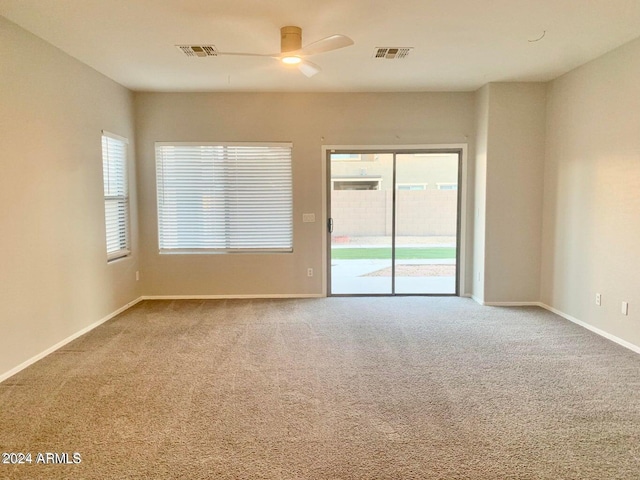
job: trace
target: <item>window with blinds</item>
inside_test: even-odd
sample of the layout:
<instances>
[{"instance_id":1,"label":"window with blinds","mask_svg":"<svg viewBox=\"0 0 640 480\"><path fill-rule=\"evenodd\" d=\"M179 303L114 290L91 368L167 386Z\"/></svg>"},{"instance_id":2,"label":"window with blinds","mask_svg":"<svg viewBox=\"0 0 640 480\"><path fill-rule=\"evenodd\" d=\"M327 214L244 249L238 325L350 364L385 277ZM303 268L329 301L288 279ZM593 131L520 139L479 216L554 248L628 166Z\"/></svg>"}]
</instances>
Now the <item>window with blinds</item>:
<instances>
[{"instance_id":1,"label":"window with blinds","mask_svg":"<svg viewBox=\"0 0 640 480\"><path fill-rule=\"evenodd\" d=\"M103 174L105 209L106 240L107 260L109 261L130 255L129 244L129 205L127 171L127 147L128 141L124 138L103 131L102 140Z\"/></svg>"},{"instance_id":2,"label":"window with blinds","mask_svg":"<svg viewBox=\"0 0 640 480\"><path fill-rule=\"evenodd\" d=\"M293 237L291 144L222 144L156 143L157 194L158 210L159 245L161 253L258 252L292 252Z\"/></svg>"}]
</instances>

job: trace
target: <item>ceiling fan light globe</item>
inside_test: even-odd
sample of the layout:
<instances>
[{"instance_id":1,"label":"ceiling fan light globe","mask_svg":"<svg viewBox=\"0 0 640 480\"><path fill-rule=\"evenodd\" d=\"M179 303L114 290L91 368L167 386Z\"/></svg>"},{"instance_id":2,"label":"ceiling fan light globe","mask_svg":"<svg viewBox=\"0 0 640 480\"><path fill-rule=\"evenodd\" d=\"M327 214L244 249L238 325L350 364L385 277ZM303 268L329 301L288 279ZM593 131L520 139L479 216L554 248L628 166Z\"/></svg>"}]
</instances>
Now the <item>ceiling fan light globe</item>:
<instances>
[{"instance_id":1,"label":"ceiling fan light globe","mask_svg":"<svg viewBox=\"0 0 640 480\"><path fill-rule=\"evenodd\" d=\"M284 56L286 57L282 57L281 61L286 64L291 65L295 65L301 63L302 59L300 57L294 56Z\"/></svg>"}]
</instances>

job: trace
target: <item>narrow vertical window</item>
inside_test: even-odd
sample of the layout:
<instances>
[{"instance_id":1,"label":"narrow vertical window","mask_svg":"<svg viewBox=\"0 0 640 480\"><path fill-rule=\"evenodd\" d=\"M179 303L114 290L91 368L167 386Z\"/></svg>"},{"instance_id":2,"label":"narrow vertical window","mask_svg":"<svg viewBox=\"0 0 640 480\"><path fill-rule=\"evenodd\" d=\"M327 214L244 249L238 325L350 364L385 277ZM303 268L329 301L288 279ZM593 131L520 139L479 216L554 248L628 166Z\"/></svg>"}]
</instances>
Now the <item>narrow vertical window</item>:
<instances>
[{"instance_id":1,"label":"narrow vertical window","mask_svg":"<svg viewBox=\"0 0 640 480\"><path fill-rule=\"evenodd\" d=\"M128 139L103 131L102 141L103 174L105 209L106 243L107 260L109 261L124 257L130 254L129 237L129 204L127 170L127 149Z\"/></svg>"}]
</instances>

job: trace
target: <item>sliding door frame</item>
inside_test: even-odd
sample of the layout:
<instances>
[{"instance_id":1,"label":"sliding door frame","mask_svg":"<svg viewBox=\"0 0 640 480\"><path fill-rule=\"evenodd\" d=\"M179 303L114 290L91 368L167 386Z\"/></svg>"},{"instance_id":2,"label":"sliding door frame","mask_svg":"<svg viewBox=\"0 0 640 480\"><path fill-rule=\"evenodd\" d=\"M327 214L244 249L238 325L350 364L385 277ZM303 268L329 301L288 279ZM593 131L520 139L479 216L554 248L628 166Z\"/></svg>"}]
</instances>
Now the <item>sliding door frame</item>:
<instances>
[{"instance_id":1,"label":"sliding door frame","mask_svg":"<svg viewBox=\"0 0 640 480\"><path fill-rule=\"evenodd\" d=\"M323 296L469 296L465 288L466 257L467 189L467 144L438 144L436 145L390 145L383 146L363 145L322 145L323 193L323 253ZM451 294L410 293L370 294L332 294L330 290L331 280L330 250L331 244L328 222L331 217L331 163L330 156L335 153L343 153L366 154L376 153L393 155L393 201L394 207L392 215L392 292L395 291L395 261L396 169L396 155L419 153L435 154L448 153L458 155L458 192L456 248L456 278L455 293Z\"/></svg>"}]
</instances>

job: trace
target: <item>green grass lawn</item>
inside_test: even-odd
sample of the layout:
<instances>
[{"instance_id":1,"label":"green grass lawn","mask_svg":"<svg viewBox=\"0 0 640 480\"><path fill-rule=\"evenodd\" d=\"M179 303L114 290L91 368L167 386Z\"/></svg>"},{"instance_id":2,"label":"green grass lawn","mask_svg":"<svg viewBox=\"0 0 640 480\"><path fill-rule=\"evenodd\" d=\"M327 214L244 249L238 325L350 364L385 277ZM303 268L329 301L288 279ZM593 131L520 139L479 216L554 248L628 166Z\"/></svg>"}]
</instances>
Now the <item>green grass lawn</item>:
<instances>
[{"instance_id":1,"label":"green grass lawn","mask_svg":"<svg viewBox=\"0 0 640 480\"><path fill-rule=\"evenodd\" d=\"M454 259L456 256L456 247L437 247L421 248L403 247L401 248L396 248L396 259ZM339 248L333 248L331 253L332 259L341 260L380 259L391 259L391 247L369 248Z\"/></svg>"}]
</instances>

